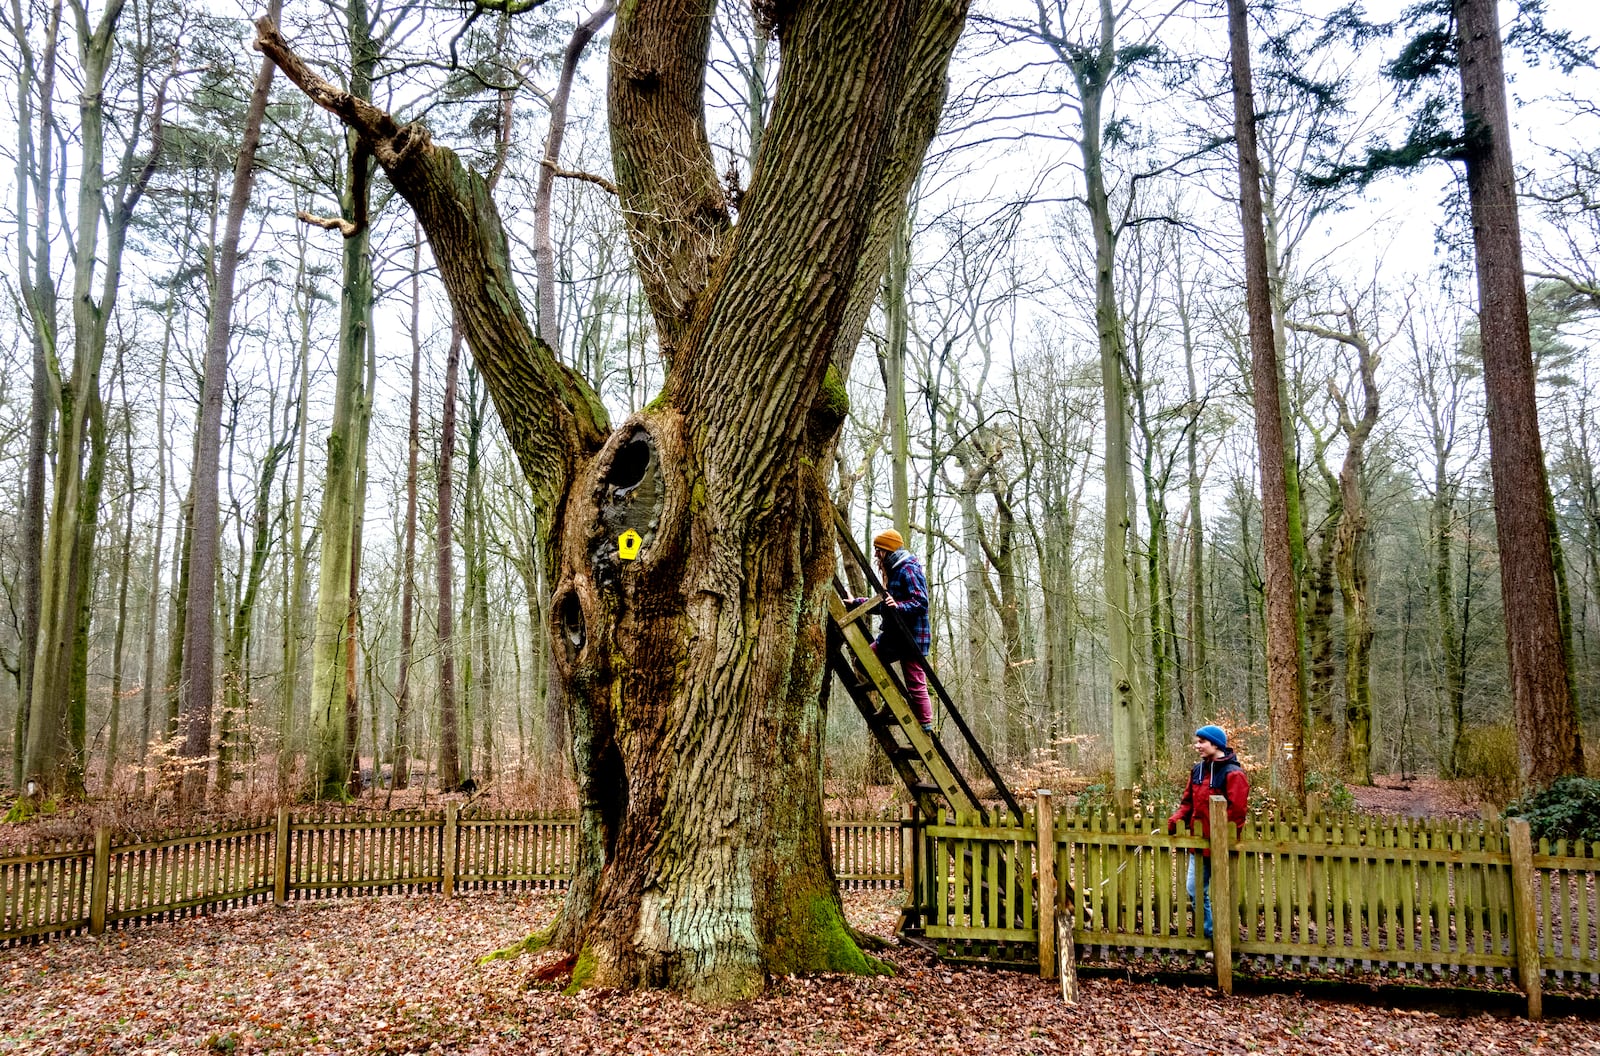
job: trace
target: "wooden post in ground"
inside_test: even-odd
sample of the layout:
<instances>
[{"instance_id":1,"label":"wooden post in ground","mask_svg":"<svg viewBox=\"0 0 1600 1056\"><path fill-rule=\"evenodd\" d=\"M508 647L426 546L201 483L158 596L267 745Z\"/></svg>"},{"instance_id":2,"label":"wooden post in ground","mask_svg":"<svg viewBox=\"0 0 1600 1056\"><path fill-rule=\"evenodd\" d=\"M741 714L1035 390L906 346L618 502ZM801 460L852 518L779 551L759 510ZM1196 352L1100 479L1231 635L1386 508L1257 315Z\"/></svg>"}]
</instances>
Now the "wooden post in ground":
<instances>
[{"instance_id":1,"label":"wooden post in ground","mask_svg":"<svg viewBox=\"0 0 1600 1056\"><path fill-rule=\"evenodd\" d=\"M917 884L918 878L917 859L918 837L916 824L919 812L915 802L905 805L900 834L902 897L902 908L895 928L896 934L902 933L907 926L920 923Z\"/></svg>"},{"instance_id":2,"label":"wooden post in ground","mask_svg":"<svg viewBox=\"0 0 1600 1056\"><path fill-rule=\"evenodd\" d=\"M1304 813L1304 820L1308 822L1313 821L1323 813L1324 807L1324 798L1321 793L1313 792L1307 794Z\"/></svg>"},{"instance_id":3,"label":"wooden post in ground","mask_svg":"<svg viewBox=\"0 0 1600 1056\"><path fill-rule=\"evenodd\" d=\"M291 841L292 836L290 817L290 808L286 805L280 805L277 810L274 855L274 901L277 906L284 906L288 903Z\"/></svg>"},{"instance_id":4,"label":"wooden post in ground","mask_svg":"<svg viewBox=\"0 0 1600 1056\"><path fill-rule=\"evenodd\" d=\"M1232 944L1237 931L1234 900L1231 893L1230 850L1234 835L1232 822L1228 818L1227 801L1225 797L1213 795L1210 799L1209 810L1211 873L1210 891L1213 919L1213 954L1216 985L1224 995L1232 995ZM1196 896L1199 903L1195 908L1197 914L1203 914L1204 883L1197 884ZM1203 868L1196 880L1203 881Z\"/></svg>"},{"instance_id":5,"label":"wooden post in ground","mask_svg":"<svg viewBox=\"0 0 1600 1056\"><path fill-rule=\"evenodd\" d=\"M441 890L445 897L454 897L456 884L458 822L459 804L454 802L446 803L441 856Z\"/></svg>"},{"instance_id":6,"label":"wooden post in ground","mask_svg":"<svg viewBox=\"0 0 1600 1056\"><path fill-rule=\"evenodd\" d=\"M903 814L904 822L901 827L901 860L902 884L905 895L905 905L911 905L915 891L916 879L915 861L916 847L915 825L918 811L916 804L912 803L905 806Z\"/></svg>"},{"instance_id":7,"label":"wooden post in ground","mask_svg":"<svg viewBox=\"0 0 1600 1056\"><path fill-rule=\"evenodd\" d=\"M1542 1020L1542 986L1537 924L1534 901L1534 886L1536 877L1533 866L1530 827L1525 818L1511 818L1507 820L1512 877L1514 949L1520 984L1525 992L1528 1019Z\"/></svg>"},{"instance_id":8,"label":"wooden post in ground","mask_svg":"<svg viewBox=\"0 0 1600 1056\"><path fill-rule=\"evenodd\" d=\"M1057 890L1053 809L1051 791L1039 788L1036 792L1036 831L1037 907L1038 951L1040 978L1052 979L1056 974L1055 923Z\"/></svg>"},{"instance_id":9,"label":"wooden post in ground","mask_svg":"<svg viewBox=\"0 0 1600 1056\"><path fill-rule=\"evenodd\" d=\"M109 888L109 878L111 831L108 826L102 825L96 829L90 898L90 935L100 935L105 931Z\"/></svg>"}]
</instances>

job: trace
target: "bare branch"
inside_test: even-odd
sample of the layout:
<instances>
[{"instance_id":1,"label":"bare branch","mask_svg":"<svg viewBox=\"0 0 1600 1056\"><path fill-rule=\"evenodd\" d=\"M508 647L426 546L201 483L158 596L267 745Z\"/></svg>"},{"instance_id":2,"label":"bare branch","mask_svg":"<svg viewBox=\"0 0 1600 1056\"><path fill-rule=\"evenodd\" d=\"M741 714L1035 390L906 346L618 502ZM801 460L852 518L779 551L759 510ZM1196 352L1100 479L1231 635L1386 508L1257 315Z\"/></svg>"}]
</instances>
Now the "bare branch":
<instances>
[{"instance_id":1,"label":"bare branch","mask_svg":"<svg viewBox=\"0 0 1600 1056\"><path fill-rule=\"evenodd\" d=\"M556 177L576 180L591 183L614 195L618 193L616 185L604 177L596 174L580 171L562 169L554 163L548 160L544 160L540 163Z\"/></svg>"},{"instance_id":2,"label":"bare branch","mask_svg":"<svg viewBox=\"0 0 1600 1056\"><path fill-rule=\"evenodd\" d=\"M341 217L320 217L303 210L295 212L297 219L309 225L325 229L338 231L347 239L356 236L360 231L360 227L352 221L346 220Z\"/></svg>"}]
</instances>

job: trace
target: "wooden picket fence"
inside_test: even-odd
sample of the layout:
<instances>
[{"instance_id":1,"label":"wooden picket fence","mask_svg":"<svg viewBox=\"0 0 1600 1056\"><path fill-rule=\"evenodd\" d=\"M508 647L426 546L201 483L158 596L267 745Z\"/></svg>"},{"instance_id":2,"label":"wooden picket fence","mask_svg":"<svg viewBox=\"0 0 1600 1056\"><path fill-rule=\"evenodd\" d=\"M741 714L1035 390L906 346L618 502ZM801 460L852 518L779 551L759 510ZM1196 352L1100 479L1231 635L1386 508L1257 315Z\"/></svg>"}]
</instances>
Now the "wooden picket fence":
<instances>
[{"instance_id":1,"label":"wooden picket fence","mask_svg":"<svg viewBox=\"0 0 1600 1056\"><path fill-rule=\"evenodd\" d=\"M1045 792L1021 824L986 824L979 816L942 816L919 823L911 869L915 876L910 912L942 957L1056 970L1055 917L1069 921L1076 960L1191 968L1201 954L1211 953L1219 987L1230 989L1234 971L1441 980L1464 986L1521 987L1535 1016L1544 990L1600 992L1600 844L1530 843L1526 821L1474 822L1348 817L1248 821L1236 837L1223 814L1209 841L1198 831L1168 835L1165 820L1097 814L1056 816ZM1207 851L1219 866L1211 882L1216 939L1205 937L1186 890L1189 868ZM1047 863L1039 860L1041 826L1054 850Z\"/></svg>"},{"instance_id":2,"label":"wooden picket fence","mask_svg":"<svg viewBox=\"0 0 1600 1056\"><path fill-rule=\"evenodd\" d=\"M446 893L565 888L576 854L577 823L573 817L533 813L464 814L452 803L443 810L390 813L351 811L293 812L283 808L273 817L125 843L114 842L110 829L100 828L92 844L48 844L21 855L0 858L0 946L147 924L252 904L399 892ZM902 825L895 820L834 820L829 823L835 873L842 887L898 887L903 880Z\"/></svg>"}]
</instances>

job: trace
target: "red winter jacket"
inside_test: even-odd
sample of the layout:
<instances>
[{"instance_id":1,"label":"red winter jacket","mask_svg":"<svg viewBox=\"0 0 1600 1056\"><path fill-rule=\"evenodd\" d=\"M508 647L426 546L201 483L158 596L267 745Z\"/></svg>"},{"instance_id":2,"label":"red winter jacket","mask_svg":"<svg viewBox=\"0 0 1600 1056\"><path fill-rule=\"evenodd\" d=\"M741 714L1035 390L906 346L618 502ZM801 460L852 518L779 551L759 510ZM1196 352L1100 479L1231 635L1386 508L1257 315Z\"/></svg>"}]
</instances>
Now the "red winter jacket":
<instances>
[{"instance_id":1,"label":"red winter jacket","mask_svg":"<svg viewBox=\"0 0 1600 1056\"><path fill-rule=\"evenodd\" d=\"M1168 819L1170 832L1180 825L1186 830L1197 820L1206 838L1210 839L1210 797L1218 793L1227 798L1229 819L1236 825L1236 835L1246 819L1248 806L1249 782L1234 753L1230 751L1220 761L1200 761L1193 768L1190 779L1176 810ZM1210 852L1208 847L1204 852L1208 857Z\"/></svg>"}]
</instances>

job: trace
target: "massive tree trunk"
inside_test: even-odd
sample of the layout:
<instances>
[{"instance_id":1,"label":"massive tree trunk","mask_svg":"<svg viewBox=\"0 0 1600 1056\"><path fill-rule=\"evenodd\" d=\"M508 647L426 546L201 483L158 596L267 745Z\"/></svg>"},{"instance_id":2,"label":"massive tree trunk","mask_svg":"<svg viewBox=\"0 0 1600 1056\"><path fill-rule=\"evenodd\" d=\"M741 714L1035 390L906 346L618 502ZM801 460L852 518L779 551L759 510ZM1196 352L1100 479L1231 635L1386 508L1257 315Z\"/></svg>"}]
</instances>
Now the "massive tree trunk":
<instances>
[{"instance_id":1,"label":"massive tree trunk","mask_svg":"<svg viewBox=\"0 0 1600 1056\"><path fill-rule=\"evenodd\" d=\"M1228 7L1236 139L1237 143L1252 366L1251 371L1261 483L1263 544L1266 572L1266 623L1269 717L1268 769L1270 782L1298 800L1304 797L1304 723L1302 706L1298 590L1292 556L1283 418L1262 221L1260 166L1256 148L1255 113L1244 0L1229 0Z\"/></svg>"},{"instance_id":2,"label":"massive tree trunk","mask_svg":"<svg viewBox=\"0 0 1600 1056\"><path fill-rule=\"evenodd\" d=\"M341 229L344 233L338 348L333 416L327 443L327 466L320 519L321 544L312 650L310 792L317 798L343 798L348 794L349 752L347 721L347 652L354 647L349 637L358 463L361 438L360 409L373 295L368 204L373 165L369 146L352 134L347 147L348 170L341 202ZM346 12L351 51L351 93L358 98L368 98L376 60L366 3L353 0Z\"/></svg>"},{"instance_id":3,"label":"massive tree trunk","mask_svg":"<svg viewBox=\"0 0 1600 1056\"><path fill-rule=\"evenodd\" d=\"M1584 772L1575 702L1571 696L1552 553L1549 490L1540 438L1514 171L1512 163L1498 12L1494 0L1455 0L1455 12L1466 138L1466 165L1480 300L1479 316L1508 657L1518 733L1520 777L1527 786L1543 787L1561 775Z\"/></svg>"},{"instance_id":4,"label":"massive tree trunk","mask_svg":"<svg viewBox=\"0 0 1600 1056\"><path fill-rule=\"evenodd\" d=\"M262 45L305 90L360 131L427 231L442 278L537 502L551 512L555 670L570 700L582 811L578 863L553 941L576 954L575 984L672 987L705 1000L754 994L770 974L870 967L849 936L824 851L820 787L822 602L835 562L823 471L846 404L836 367L847 365L883 271L888 240L938 116L948 58L964 16L963 4L827 0L783 6L777 31L784 59L774 109L736 229L731 223L705 135L701 100L711 12L709 3L640 1L619 14L611 46L610 117L619 196L670 372L664 398L612 431L595 396L534 337L513 287L504 234L483 182L415 125L399 129L387 115L315 78L263 22ZM618 538L630 528L643 537L637 560L620 560Z\"/></svg>"}]
</instances>

